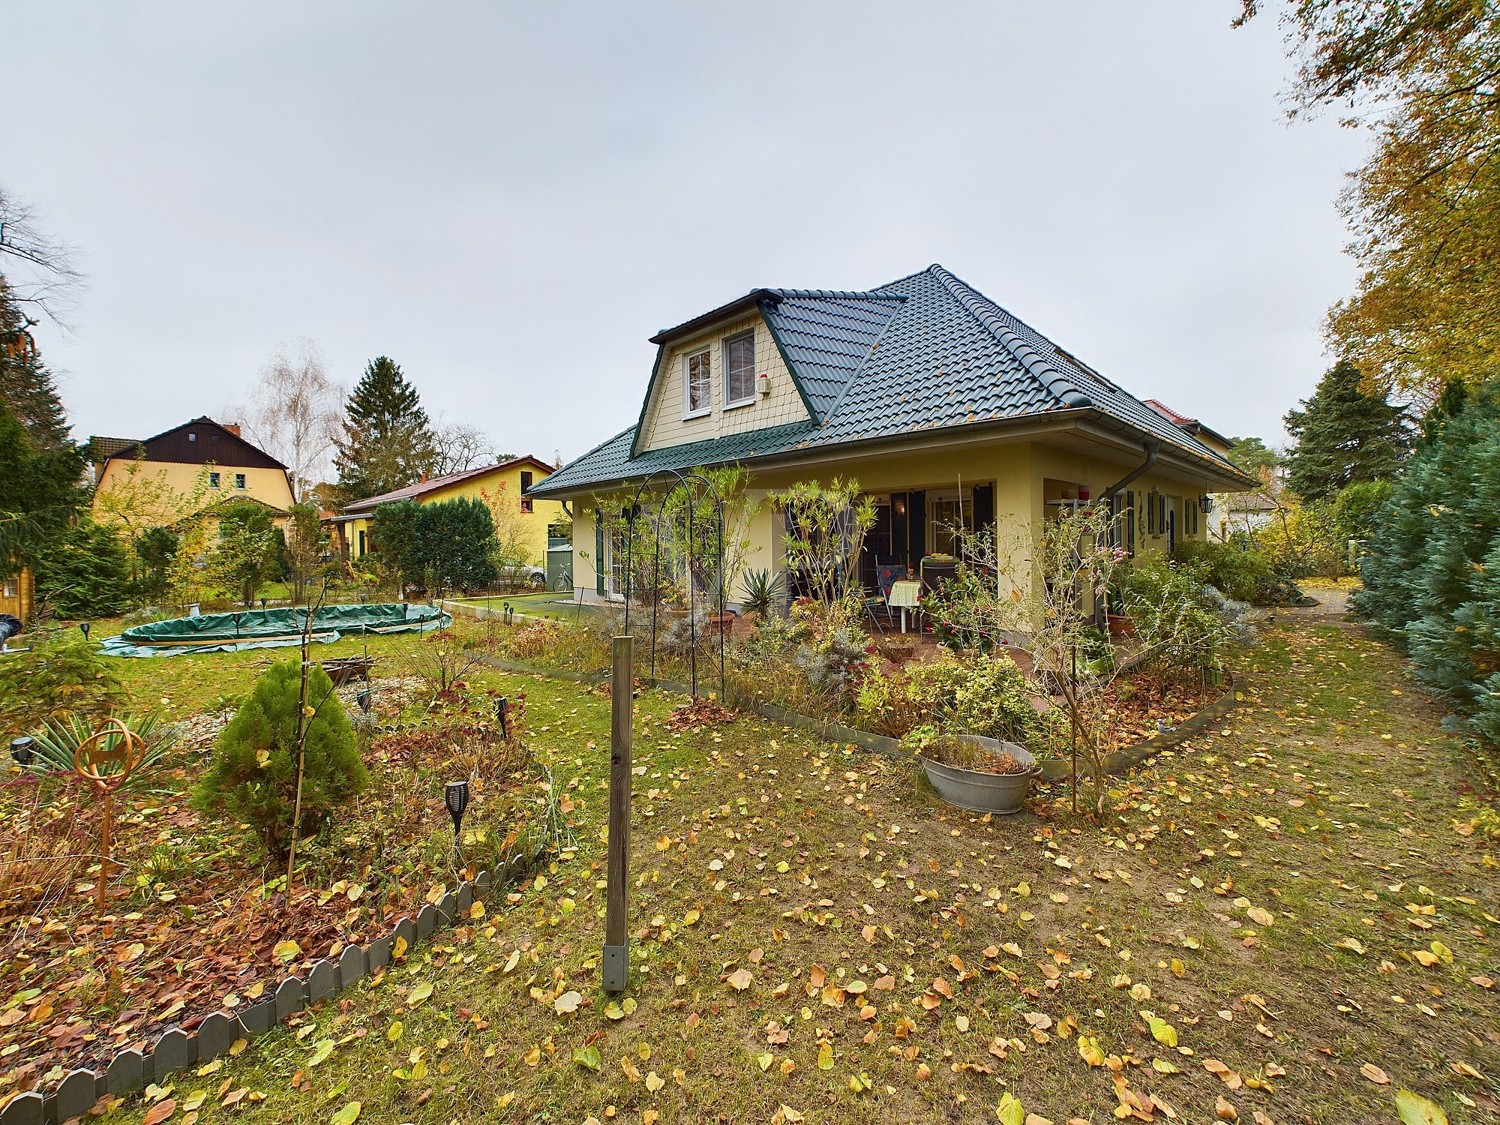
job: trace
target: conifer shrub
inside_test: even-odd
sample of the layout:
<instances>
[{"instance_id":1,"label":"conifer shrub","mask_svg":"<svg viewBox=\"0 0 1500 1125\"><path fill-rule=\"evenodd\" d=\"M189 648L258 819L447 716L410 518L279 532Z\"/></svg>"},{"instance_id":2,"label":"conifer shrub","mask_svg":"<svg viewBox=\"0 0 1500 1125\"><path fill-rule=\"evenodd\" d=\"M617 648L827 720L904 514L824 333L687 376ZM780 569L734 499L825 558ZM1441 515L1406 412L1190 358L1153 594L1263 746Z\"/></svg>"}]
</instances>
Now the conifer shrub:
<instances>
[{"instance_id":1,"label":"conifer shrub","mask_svg":"<svg viewBox=\"0 0 1500 1125\"><path fill-rule=\"evenodd\" d=\"M274 663L258 680L250 696L227 725L217 741L211 766L194 793L195 805L203 811L228 813L249 826L270 856L284 860L290 844L297 785L300 668L296 660ZM315 835L328 821L336 808L364 788L369 780L347 715L325 671L315 663L309 670L307 705L317 710L307 721L300 836Z\"/></svg>"},{"instance_id":2,"label":"conifer shrub","mask_svg":"<svg viewBox=\"0 0 1500 1125\"><path fill-rule=\"evenodd\" d=\"M99 655L96 648L75 631L70 630L57 637L35 645L30 651L18 651L0 659L0 731L7 739L27 733L49 721L77 715L83 722L98 723L123 702L125 693L109 659Z\"/></svg>"},{"instance_id":3,"label":"conifer shrub","mask_svg":"<svg viewBox=\"0 0 1500 1125\"><path fill-rule=\"evenodd\" d=\"M1351 601L1378 634L1408 651L1415 675L1463 711L1462 729L1489 746L1500 746L1500 545L1500 385L1492 384L1470 396L1448 392L1424 422L1424 439L1374 518L1379 532L1370 538L1363 562L1363 587Z\"/></svg>"}]
</instances>

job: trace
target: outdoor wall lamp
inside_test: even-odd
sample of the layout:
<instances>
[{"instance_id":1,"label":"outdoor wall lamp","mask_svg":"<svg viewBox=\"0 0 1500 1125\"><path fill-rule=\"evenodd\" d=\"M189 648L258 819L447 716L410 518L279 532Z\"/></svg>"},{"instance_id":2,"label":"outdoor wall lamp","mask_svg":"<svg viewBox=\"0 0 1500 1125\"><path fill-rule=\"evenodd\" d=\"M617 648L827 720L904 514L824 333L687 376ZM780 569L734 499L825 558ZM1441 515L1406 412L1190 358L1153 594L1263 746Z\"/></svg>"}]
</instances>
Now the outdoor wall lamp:
<instances>
[{"instance_id":1,"label":"outdoor wall lamp","mask_svg":"<svg viewBox=\"0 0 1500 1125\"><path fill-rule=\"evenodd\" d=\"M10 744L11 755L17 764L23 767L29 766L34 759L34 739L28 736L21 736L12 740Z\"/></svg>"},{"instance_id":2,"label":"outdoor wall lamp","mask_svg":"<svg viewBox=\"0 0 1500 1125\"><path fill-rule=\"evenodd\" d=\"M1212 511L1213 505L1213 501L1211 496L1205 495L1199 497L1198 505L1201 512L1206 515Z\"/></svg>"},{"instance_id":3,"label":"outdoor wall lamp","mask_svg":"<svg viewBox=\"0 0 1500 1125\"><path fill-rule=\"evenodd\" d=\"M508 698L503 696L497 699L495 706L495 715L501 729L503 739L508 743L509 739L508 724Z\"/></svg>"},{"instance_id":4,"label":"outdoor wall lamp","mask_svg":"<svg viewBox=\"0 0 1500 1125\"><path fill-rule=\"evenodd\" d=\"M455 857L462 861L460 842L461 822L469 802L469 789L467 781L454 781L446 784L445 791L445 805L453 821Z\"/></svg>"}]
</instances>

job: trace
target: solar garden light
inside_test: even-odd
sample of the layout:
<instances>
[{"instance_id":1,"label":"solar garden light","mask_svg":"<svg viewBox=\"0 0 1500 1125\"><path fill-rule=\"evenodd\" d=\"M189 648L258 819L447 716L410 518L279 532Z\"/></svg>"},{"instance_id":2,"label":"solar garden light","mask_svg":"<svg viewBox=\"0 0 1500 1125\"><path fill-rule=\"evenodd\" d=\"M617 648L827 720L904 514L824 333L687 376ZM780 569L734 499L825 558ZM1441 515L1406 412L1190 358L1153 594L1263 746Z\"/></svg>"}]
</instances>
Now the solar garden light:
<instances>
[{"instance_id":1,"label":"solar garden light","mask_svg":"<svg viewBox=\"0 0 1500 1125\"><path fill-rule=\"evenodd\" d=\"M260 607L262 611L265 611L267 604L267 597L262 597L259 599L260 603Z\"/></svg>"},{"instance_id":2,"label":"solar garden light","mask_svg":"<svg viewBox=\"0 0 1500 1125\"><path fill-rule=\"evenodd\" d=\"M461 863L462 857L460 845L461 822L469 801L469 789L467 781L454 781L446 783L445 792L445 803L454 825L454 840L455 856Z\"/></svg>"},{"instance_id":3,"label":"solar garden light","mask_svg":"<svg viewBox=\"0 0 1500 1125\"><path fill-rule=\"evenodd\" d=\"M86 642L88 640L91 628L91 623L87 621L80 622L79 627Z\"/></svg>"},{"instance_id":4,"label":"solar garden light","mask_svg":"<svg viewBox=\"0 0 1500 1125\"><path fill-rule=\"evenodd\" d=\"M501 728L503 740L509 743L508 720L508 698L503 696L497 699L495 706L495 717Z\"/></svg>"},{"instance_id":5,"label":"solar garden light","mask_svg":"<svg viewBox=\"0 0 1500 1125\"><path fill-rule=\"evenodd\" d=\"M369 714L372 707L372 693L370 687L367 685L360 688L356 694L356 701L361 711L365 714Z\"/></svg>"},{"instance_id":6,"label":"solar garden light","mask_svg":"<svg viewBox=\"0 0 1500 1125\"><path fill-rule=\"evenodd\" d=\"M23 767L29 766L34 759L34 739L28 736L21 736L12 740L10 744L11 755L17 764Z\"/></svg>"},{"instance_id":7,"label":"solar garden light","mask_svg":"<svg viewBox=\"0 0 1500 1125\"><path fill-rule=\"evenodd\" d=\"M506 601L503 606L504 623L508 625L513 624L513 617L514 613L512 605Z\"/></svg>"}]
</instances>

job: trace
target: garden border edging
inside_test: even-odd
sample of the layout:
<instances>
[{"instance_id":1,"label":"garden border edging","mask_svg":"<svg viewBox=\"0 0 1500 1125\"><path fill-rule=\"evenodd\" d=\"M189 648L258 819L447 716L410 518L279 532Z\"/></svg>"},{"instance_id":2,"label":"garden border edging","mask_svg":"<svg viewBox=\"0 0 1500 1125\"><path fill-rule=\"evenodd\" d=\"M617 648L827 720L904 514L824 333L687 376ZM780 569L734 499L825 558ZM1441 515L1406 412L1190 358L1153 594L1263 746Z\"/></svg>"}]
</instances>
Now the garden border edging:
<instances>
[{"instance_id":1,"label":"garden border edging","mask_svg":"<svg viewBox=\"0 0 1500 1125\"><path fill-rule=\"evenodd\" d=\"M388 933L365 944L347 944L337 960L323 958L312 963L304 977L286 976L261 1000L237 1012L216 1011L199 1018L191 1032L179 1025L162 1033L147 1052L130 1048L116 1053L102 1073L88 1068L76 1068L68 1072L52 1092L28 1091L16 1094L0 1110L0 1125L57 1125L86 1115L102 1096L122 1096L149 1082L163 1083L169 1075L200 1065L226 1054L236 1041L264 1034L310 1005L323 1001L390 964L397 936L406 939L409 950L461 919L475 900L504 885L536 858L516 855L495 870L480 870L473 880L462 880L436 904L424 904L415 916L399 916Z\"/></svg>"},{"instance_id":2,"label":"garden border edging","mask_svg":"<svg viewBox=\"0 0 1500 1125\"><path fill-rule=\"evenodd\" d=\"M1104 764L1107 774L1118 775L1195 735L1235 710L1242 701L1233 677L1226 672L1224 695L1201 709L1175 727L1162 731L1140 742L1105 755ZM773 704L753 700L736 702L734 706L788 726L807 731L829 742L855 744L894 760L913 761L915 757L900 740L783 709ZM609 673L578 673L549 669L494 657L486 657L483 662L501 671L593 684L603 683L610 678ZM1067 759L1038 759L1042 781L1058 781L1071 777L1071 765ZM638 679L646 686L691 695L689 685L671 679L643 676Z\"/></svg>"}]
</instances>

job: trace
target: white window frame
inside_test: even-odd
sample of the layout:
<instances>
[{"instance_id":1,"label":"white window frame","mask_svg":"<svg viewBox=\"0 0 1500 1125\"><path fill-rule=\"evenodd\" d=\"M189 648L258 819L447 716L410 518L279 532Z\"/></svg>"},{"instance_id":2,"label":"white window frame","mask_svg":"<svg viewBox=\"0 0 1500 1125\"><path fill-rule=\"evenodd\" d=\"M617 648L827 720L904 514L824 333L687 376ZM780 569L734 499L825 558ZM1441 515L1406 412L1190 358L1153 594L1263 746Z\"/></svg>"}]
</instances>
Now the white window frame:
<instances>
[{"instance_id":1,"label":"white window frame","mask_svg":"<svg viewBox=\"0 0 1500 1125\"><path fill-rule=\"evenodd\" d=\"M682 355L683 403L683 419L687 420L705 416L712 412L712 378L711 347L703 347ZM704 385L706 402L700 407L695 409L692 405L692 385L691 372L692 362L701 357L708 367L706 380Z\"/></svg>"},{"instance_id":2,"label":"white window frame","mask_svg":"<svg viewBox=\"0 0 1500 1125\"><path fill-rule=\"evenodd\" d=\"M725 338L722 343L723 367L723 401L725 410L750 405L755 401L756 391L755 332L751 329ZM731 345L748 342L750 351L747 386L743 395L736 398L732 393L731 386L732 367L730 361L730 351Z\"/></svg>"}]
</instances>

